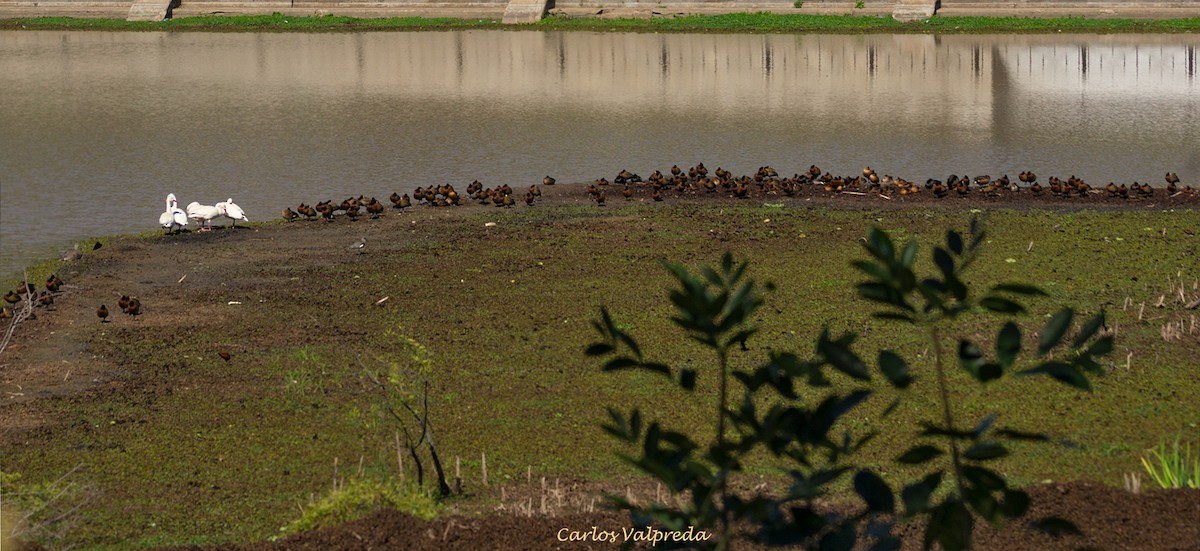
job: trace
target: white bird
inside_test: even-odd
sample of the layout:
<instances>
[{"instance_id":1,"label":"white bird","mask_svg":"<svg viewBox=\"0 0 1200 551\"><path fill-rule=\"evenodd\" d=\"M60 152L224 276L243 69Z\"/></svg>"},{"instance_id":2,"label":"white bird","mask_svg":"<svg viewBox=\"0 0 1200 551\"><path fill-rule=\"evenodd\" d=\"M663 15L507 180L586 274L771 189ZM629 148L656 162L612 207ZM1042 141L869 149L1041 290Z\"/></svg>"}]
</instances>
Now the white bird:
<instances>
[{"instance_id":1,"label":"white bird","mask_svg":"<svg viewBox=\"0 0 1200 551\"><path fill-rule=\"evenodd\" d=\"M202 227L202 231L211 231L211 220L222 215L222 210L216 206L201 205L197 202L193 202L188 205L186 210L188 218L195 220L204 222L206 230Z\"/></svg>"},{"instance_id":2,"label":"white bird","mask_svg":"<svg viewBox=\"0 0 1200 551\"><path fill-rule=\"evenodd\" d=\"M362 254L365 252L365 248L367 241L365 237L362 237L358 242L354 244L349 247L351 250L355 250L358 254Z\"/></svg>"},{"instance_id":3,"label":"white bird","mask_svg":"<svg viewBox=\"0 0 1200 551\"><path fill-rule=\"evenodd\" d=\"M219 203L215 204L217 208L221 209L223 215L233 221L233 226L236 227L236 221L240 220L245 221L249 221L243 210L233 202L232 198L228 198L226 202Z\"/></svg>"},{"instance_id":4,"label":"white bird","mask_svg":"<svg viewBox=\"0 0 1200 551\"><path fill-rule=\"evenodd\" d=\"M186 214L183 210L178 208L178 203L176 197L172 194L168 194L166 198L166 211L160 215L160 224L163 228L167 229L167 233L177 232L182 226L186 226L188 218Z\"/></svg>"}]
</instances>

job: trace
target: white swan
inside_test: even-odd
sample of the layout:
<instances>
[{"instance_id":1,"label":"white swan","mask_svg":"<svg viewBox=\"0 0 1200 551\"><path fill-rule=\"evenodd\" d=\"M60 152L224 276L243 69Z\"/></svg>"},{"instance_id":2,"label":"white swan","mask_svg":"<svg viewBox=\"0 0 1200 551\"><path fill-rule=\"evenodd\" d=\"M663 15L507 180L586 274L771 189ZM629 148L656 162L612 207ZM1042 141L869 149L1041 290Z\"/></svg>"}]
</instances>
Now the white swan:
<instances>
[{"instance_id":1,"label":"white swan","mask_svg":"<svg viewBox=\"0 0 1200 551\"><path fill-rule=\"evenodd\" d=\"M223 215L233 221L233 226L236 227L236 220L249 221L243 210L233 202L232 198L228 198L226 202L218 203L217 202L216 207L221 210Z\"/></svg>"},{"instance_id":2,"label":"white swan","mask_svg":"<svg viewBox=\"0 0 1200 551\"><path fill-rule=\"evenodd\" d=\"M191 219L204 222L206 226L201 230L204 231L207 227L207 231L211 231L211 220L222 215L222 210L216 206L202 205L197 202L192 202L187 207L187 217Z\"/></svg>"},{"instance_id":3,"label":"white swan","mask_svg":"<svg viewBox=\"0 0 1200 551\"><path fill-rule=\"evenodd\" d=\"M166 211L160 215L160 225L167 230L168 234L179 231L182 226L186 226L188 218L185 212L178 208L178 203L176 198L173 193L166 196Z\"/></svg>"}]
</instances>

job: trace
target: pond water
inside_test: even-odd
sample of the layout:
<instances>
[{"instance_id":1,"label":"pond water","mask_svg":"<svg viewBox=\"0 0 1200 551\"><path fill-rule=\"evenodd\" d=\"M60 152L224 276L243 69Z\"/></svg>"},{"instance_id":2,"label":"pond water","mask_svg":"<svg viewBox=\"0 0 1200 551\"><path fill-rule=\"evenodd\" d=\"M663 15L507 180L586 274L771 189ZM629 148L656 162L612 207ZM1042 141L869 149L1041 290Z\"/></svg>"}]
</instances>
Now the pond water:
<instances>
[{"instance_id":1,"label":"pond water","mask_svg":"<svg viewBox=\"0 0 1200 551\"><path fill-rule=\"evenodd\" d=\"M921 180L951 173L1072 175L1103 183L1139 180L1162 186L1165 171L1176 171L1185 183L1200 183L1200 92L1196 72L1200 37L1185 35L1018 35L1014 36L641 34L480 31L329 34L260 33L0 32L0 277L93 235L154 231L168 191L178 195L181 206L196 200L207 205L233 197L253 221L276 218L284 206L361 194L380 196L438 182L528 185L550 174L565 182L610 177L623 168L642 173L703 162L741 174L768 163L787 175L816 163L827 171L848 173L869 165L881 172Z\"/></svg>"}]
</instances>

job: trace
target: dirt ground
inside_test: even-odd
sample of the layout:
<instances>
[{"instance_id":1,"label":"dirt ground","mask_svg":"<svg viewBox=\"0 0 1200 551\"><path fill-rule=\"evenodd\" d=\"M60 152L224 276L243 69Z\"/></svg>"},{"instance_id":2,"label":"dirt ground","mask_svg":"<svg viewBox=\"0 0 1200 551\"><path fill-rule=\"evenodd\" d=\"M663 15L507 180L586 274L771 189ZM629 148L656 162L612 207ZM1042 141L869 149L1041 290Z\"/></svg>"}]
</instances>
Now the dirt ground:
<instances>
[{"instance_id":1,"label":"dirt ground","mask_svg":"<svg viewBox=\"0 0 1200 551\"><path fill-rule=\"evenodd\" d=\"M130 334L118 326L139 324L142 330L202 332L216 329L231 314L214 303L227 295L227 283L215 274L233 271L248 243L256 247L263 261L292 265L298 274L306 263L334 257L358 261L351 247L366 235L365 253L416 246L387 237L424 222L500 208L466 199L461 207L412 206L400 214L381 196L387 210L383 219L348 221L338 215L333 222L300 221L137 240L102 239L103 247L57 269L65 284L51 307L34 309L34 317L22 323L0 359L0 447L18 446L57 422L42 410L26 406L51 397L94 401L108 396L133 401L173 390L156 381L156 370L132 368L136 359L95 354L96 305L104 302L110 311L110 339ZM1112 549L1200 549L1200 491L1150 491L1139 495L1091 483L1064 483L1028 488L1035 504L1030 516L1060 515L1078 524L1085 536L1054 539L1032 533L1025 522L1012 522L1002 530L982 529L978 542L983 549L1063 549L1085 547ZM556 541L555 535L562 527L621 526L624 518L611 512L571 512L563 516L519 515L498 511L480 516L451 516L426 523L396 512L385 512L339 527L298 535L275 543L220 549L612 549L612 544L569 544ZM771 204L842 209L1105 209L1154 210L1200 208L1200 194L1181 192L1169 197L1161 187L1148 196L1116 197L1102 189L1068 196L1001 191L989 195L977 190L936 199L927 189L914 194L862 192L831 193L810 185L791 192L751 184L740 199L732 189L684 190L664 185L661 204ZM514 189L515 210L555 205L600 208L587 183L540 186L542 195L532 207L524 205L525 189ZM601 186L608 208L630 203L657 203L648 184L631 187L631 197L625 198L622 185ZM246 344L302 337L321 325L318 319L297 321L290 336L252 328L238 338ZM269 298L294 284L291 277L242 281L241 295ZM155 298L136 320L120 314L116 301L122 293ZM919 530L913 526L903 530L907 548L919 548ZM242 350L234 343L219 350L237 356ZM336 302L336 298L313 297L314 303ZM216 345L200 347L216 352Z\"/></svg>"},{"instance_id":2,"label":"dirt ground","mask_svg":"<svg viewBox=\"0 0 1200 551\"><path fill-rule=\"evenodd\" d=\"M1200 548L1200 490L1154 491L1134 495L1124 490L1090 483L1071 483L1036 486L1028 489L1033 505L1027 515L996 529L981 523L976 532L976 550L1068 550L1086 548L1114 550L1192 550ZM309 532L270 543L213 548L222 551L246 550L409 549L416 551L454 549L536 550L551 549L614 549L618 546L605 542L559 542L559 532L564 528L585 531L593 526L613 531L630 526L628 517L609 511L556 516L495 514L481 517L446 517L427 522L395 511L384 511L341 526ZM1050 536L1030 528L1032 520L1055 515L1072 521L1083 535ZM903 538L903 550L921 550L923 527L915 523L898 527L895 533Z\"/></svg>"}]
</instances>

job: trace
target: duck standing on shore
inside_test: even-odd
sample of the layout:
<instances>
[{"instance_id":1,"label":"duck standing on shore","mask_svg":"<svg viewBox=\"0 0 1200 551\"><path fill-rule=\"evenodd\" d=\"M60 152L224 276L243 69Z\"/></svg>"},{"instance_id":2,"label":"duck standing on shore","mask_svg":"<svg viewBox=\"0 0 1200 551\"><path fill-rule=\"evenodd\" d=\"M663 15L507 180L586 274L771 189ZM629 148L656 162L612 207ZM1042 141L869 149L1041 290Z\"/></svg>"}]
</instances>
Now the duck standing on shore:
<instances>
[{"instance_id":1,"label":"duck standing on shore","mask_svg":"<svg viewBox=\"0 0 1200 551\"><path fill-rule=\"evenodd\" d=\"M232 226L236 228L236 220L249 221L242 209L233 202L232 198L228 198L225 202L216 203L215 207L221 210L221 214L233 221Z\"/></svg>"},{"instance_id":2,"label":"duck standing on shore","mask_svg":"<svg viewBox=\"0 0 1200 551\"><path fill-rule=\"evenodd\" d=\"M187 225L188 216L182 209L178 208L178 203L176 198L173 193L169 193L166 197L166 210L160 216L159 223L170 234L179 231L182 227Z\"/></svg>"},{"instance_id":3,"label":"duck standing on shore","mask_svg":"<svg viewBox=\"0 0 1200 551\"><path fill-rule=\"evenodd\" d=\"M187 207L186 212L188 218L205 223L200 231L211 231L211 220L223 214L222 210L216 206L202 205L197 202L192 202Z\"/></svg>"}]
</instances>

